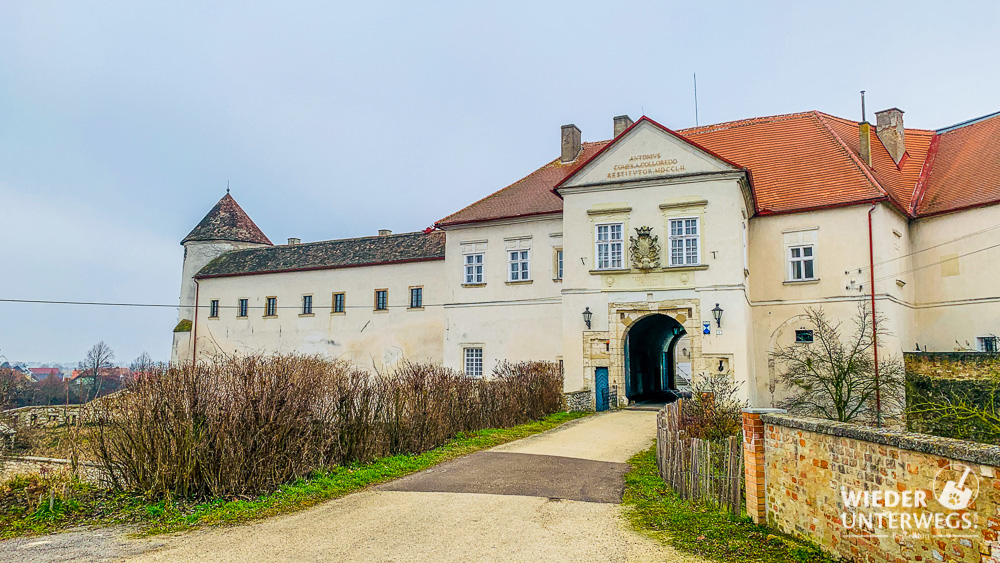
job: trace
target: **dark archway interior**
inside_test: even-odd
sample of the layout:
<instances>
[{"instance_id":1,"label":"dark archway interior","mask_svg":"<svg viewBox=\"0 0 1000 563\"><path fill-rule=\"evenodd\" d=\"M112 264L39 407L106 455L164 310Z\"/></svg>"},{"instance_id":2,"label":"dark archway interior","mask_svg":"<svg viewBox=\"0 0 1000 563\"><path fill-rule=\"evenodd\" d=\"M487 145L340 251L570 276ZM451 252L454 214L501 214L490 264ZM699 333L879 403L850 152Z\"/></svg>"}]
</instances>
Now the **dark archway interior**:
<instances>
[{"instance_id":1,"label":"dark archway interior","mask_svg":"<svg viewBox=\"0 0 1000 563\"><path fill-rule=\"evenodd\" d=\"M625 342L626 394L630 401L645 402L671 402L676 399L676 384L674 379L675 367L674 348L676 343L685 332L683 326L671 317L660 314L653 314L638 320L628 331Z\"/></svg>"}]
</instances>

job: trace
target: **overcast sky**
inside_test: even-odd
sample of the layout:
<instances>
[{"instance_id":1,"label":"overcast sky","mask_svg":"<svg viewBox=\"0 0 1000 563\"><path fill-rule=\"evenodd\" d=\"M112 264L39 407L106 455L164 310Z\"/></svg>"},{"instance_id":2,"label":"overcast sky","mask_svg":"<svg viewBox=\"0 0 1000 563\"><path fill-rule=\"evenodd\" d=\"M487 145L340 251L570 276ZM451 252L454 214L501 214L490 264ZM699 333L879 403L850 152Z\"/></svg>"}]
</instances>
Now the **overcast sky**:
<instances>
[{"instance_id":1,"label":"overcast sky","mask_svg":"<svg viewBox=\"0 0 1000 563\"><path fill-rule=\"evenodd\" d=\"M859 89L868 90L868 112L893 106L903 109L908 127L938 128L999 109L1000 3L881 2L685 2L457 2L452 5L307 2L160 3L3 1L0 7L0 298L102 301L176 304L179 293L183 237L224 194L228 181L237 200L273 242L296 236L306 241L375 234L378 229L417 230L523 176L558 155L560 124L576 123L587 141L610 138L615 114L647 115L674 129L695 125L691 73L698 74L699 117L701 124L814 109L854 119L860 117ZM110 343L122 362L144 351L167 360L177 310L0 303L0 354L21 361L78 361L99 339Z\"/></svg>"}]
</instances>

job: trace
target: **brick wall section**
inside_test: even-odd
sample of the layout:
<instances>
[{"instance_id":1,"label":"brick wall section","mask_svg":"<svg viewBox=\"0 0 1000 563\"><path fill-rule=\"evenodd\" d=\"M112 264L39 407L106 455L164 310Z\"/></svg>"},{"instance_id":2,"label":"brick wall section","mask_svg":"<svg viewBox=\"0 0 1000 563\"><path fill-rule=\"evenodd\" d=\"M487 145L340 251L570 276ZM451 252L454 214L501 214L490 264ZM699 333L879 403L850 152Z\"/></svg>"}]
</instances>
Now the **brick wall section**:
<instances>
[{"instance_id":1,"label":"brick wall section","mask_svg":"<svg viewBox=\"0 0 1000 563\"><path fill-rule=\"evenodd\" d=\"M744 475L746 511L748 515L755 523L764 523L766 519L765 486L765 428L761 415L771 413L785 413L780 409L768 409L745 409L743 414Z\"/></svg>"},{"instance_id":2,"label":"brick wall section","mask_svg":"<svg viewBox=\"0 0 1000 563\"><path fill-rule=\"evenodd\" d=\"M756 437L762 427L767 523L773 527L817 543L825 550L851 561L900 563L910 561L1000 563L1000 478L996 475L1000 461L1000 447L892 430L886 430L778 414L761 414L758 421L751 415L745 417L745 435ZM859 531L845 529L840 518L844 511L841 486L857 491L870 490L927 491L929 512L948 512L934 499L933 482L938 470L954 462L969 466L978 478L978 497L967 509L976 527L961 533L972 537L950 538L938 533L916 538L902 534L897 530L883 530L887 537L846 537ZM752 517L751 494L751 468L756 476L760 474L756 449L747 449L747 505Z\"/></svg>"},{"instance_id":3,"label":"brick wall section","mask_svg":"<svg viewBox=\"0 0 1000 563\"><path fill-rule=\"evenodd\" d=\"M977 352L906 352L904 356L905 372L909 375L923 375L933 378L966 380L987 379L991 374L1000 375L1000 355L996 354Z\"/></svg>"}]
</instances>

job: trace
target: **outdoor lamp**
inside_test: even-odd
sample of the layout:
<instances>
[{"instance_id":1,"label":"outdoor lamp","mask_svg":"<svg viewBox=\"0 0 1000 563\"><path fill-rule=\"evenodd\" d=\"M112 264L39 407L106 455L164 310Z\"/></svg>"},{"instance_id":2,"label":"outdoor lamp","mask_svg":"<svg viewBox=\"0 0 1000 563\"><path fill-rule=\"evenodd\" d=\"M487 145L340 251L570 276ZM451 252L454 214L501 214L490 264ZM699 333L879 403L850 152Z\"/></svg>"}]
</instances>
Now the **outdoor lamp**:
<instances>
[{"instance_id":1,"label":"outdoor lamp","mask_svg":"<svg viewBox=\"0 0 1000 563\"><path fill-rule=\"evenodd\" d=\"M713 317L717 323L717 327L721 328L721 320L723 313L723 309L719 305L719 303L716 303L716 307L711 310Z\"/></svg>"},{"instance_id":2,"label":"outdoor lamp","mask_svg":"<svg viewBox=\"0 0 1000 563\"><path fill-rule=\"evenodd\" d=\"M593 313L589 309L589 307L586 307L584 312L582 313L583 317L585 323L587 328L590 329L591 327L591 322Z\"/></svg>"}]
</instances>

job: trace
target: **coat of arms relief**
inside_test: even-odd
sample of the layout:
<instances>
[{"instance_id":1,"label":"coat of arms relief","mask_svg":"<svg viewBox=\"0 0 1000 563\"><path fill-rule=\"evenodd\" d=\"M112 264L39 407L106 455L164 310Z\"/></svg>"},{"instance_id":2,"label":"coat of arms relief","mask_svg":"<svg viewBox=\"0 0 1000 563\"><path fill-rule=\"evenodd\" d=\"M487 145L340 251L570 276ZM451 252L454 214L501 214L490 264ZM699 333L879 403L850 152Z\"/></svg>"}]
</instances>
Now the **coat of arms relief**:
<instances>
[{"instance_id":1,"label":"coat of arms relief","mask_svg":"<svg viewBox=\"0 0 1000 563\"><path fill-rule=\"evenodd\" d=\"M659 267L659 257L660 247L658 243L658 237L651 234L652 227L646 226L635 228L636 236L630 237L630 251L633 267L642 270L647 270Z\"/></svg>"}]
</instances>

